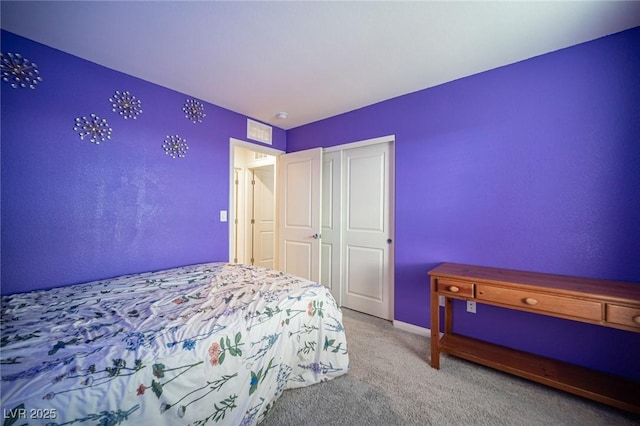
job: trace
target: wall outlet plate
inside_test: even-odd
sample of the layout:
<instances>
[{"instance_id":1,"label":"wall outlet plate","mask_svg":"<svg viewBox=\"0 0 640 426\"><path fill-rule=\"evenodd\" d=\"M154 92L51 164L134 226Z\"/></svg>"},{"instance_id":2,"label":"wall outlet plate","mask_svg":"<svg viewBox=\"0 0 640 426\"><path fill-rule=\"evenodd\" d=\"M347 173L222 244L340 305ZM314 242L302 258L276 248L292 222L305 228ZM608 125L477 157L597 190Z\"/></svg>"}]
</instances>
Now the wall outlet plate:
<instances>
[{"instance_id":1,"label":"wall outlet plate","mask_svg":"<svg viewBox=\"0 0 640 426\"><path fill-rule=\"evenodd\" d=\"M476 313L476 302L474 301L467 301L467 309L466 307L467 312L474 313Z\"/></svg>"},{"instance_id":2,"label":"wall outlet plate","mask_svg":"<svg viewBox=\"0 0 640 426\"><path fill-rule=\"evenodd\" d=\"M439 305L440 307L444 307L445 305L445 300L444 296L438 296L439 301Z\"/></svg>"}]
</instances>

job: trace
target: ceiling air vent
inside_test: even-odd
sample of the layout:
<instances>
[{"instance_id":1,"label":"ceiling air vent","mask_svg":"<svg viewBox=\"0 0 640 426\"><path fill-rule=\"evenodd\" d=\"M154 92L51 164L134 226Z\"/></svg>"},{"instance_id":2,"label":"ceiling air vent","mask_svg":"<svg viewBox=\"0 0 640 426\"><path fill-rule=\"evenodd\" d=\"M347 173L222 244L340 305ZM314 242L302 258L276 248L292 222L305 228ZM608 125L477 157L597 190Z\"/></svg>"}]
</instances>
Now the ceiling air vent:
<instances>
[{"instance_id":1,"label":"ceiling air vent","mask_svg":"<svg viewBox=\"0 0 640 426\"><path fill-rule=\"evenodd\" d=\"M252 120L247 118L247 138L253 140L261 142L267 144L272 145L272 127Z\"/></svg>"}]
</instances>

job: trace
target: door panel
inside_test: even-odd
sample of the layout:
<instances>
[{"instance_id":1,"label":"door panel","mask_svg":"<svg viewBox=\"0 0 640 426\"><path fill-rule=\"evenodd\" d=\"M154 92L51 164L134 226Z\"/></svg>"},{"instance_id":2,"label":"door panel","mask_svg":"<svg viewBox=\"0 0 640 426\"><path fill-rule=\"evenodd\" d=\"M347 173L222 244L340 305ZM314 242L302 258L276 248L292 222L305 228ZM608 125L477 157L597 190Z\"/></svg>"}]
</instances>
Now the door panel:
<instances>
[{"instance_id":1,"label":"door panel","mask_svg":"<svg viewBox=\"0 0 640 426\"><path fill-rule=\"evenodd\" d=\"M321 188L322 166L322 148L314 149L281 155L278 159L278 182L277 186L278 196L279 223L278 227L280 236L279 253L279 269L320 283Z\"/></svg>"},{"instance_id":2,"label":"door panel","mask_svg":"<svg viewBox=\"0 0 640 426\"><path fill-rule=\"evenodd\" d=\"M383 288L384 282L383 278L384 270L384 250L380 250L367 247L358 247L353 245L348 247L346 263L347 290L350 294L359 296L365 300L354 298L353 304L373 302L378 303L382 302L384 295Z\"/></svg>"},{"instance_id":3,"label":"door panel","mask_svg":"<svg viewBox=\"0 0 640 426\"><path fill-rule=\"evenodd\" d=\"M284 264L282 270L297 276L309 279L312 275L313 255L313 248L311 243L300 242L292 240L284 241L284 247L283 254Z\"/></svg>"},{"instance_id":4,"label":"door panel","mask_svg":"<svg viewBox=\"0 0 640 426\"><path fill-rule=\"evenodd\" d=\"M348 220L347 227L351 230L379 232L385 232L384 228L386 216L385 209L385 178L386 168L384 164L386 159L384 155L361 156L353 153L347 153L347 161L348 205Z\"/></svg>"},{"instance_id":5,"label":"door panel","mask_svg":"<svg viewBox=\"0 0 640 426\"><path fill-rule=\"evenodd\" d=\"M343 157L344 194L342 200L344 223L343 237L344 241L343 283L342 298L343 305L382 318L391 319L392 314L390 288L390 249L388 240L390 236L389 203L390 179L390 143L381 143L373 145L344 150Z\"/></svg>"},{"instance_id":6,"label":"door panel","mask_svg":"<svg viewBox=\"0 0 640 426\"><path fill-rule=\"evenodd\" d=\"M314 182L312 159L304 159L300 161L292 161L287 164L284 172L287 173L286 190L285 196L292 202L286 204L285 217L287 226L300 228L311 229L313 224L314 217L312 210L313 199L312 194Z\"/></svg>"}]
</instances>

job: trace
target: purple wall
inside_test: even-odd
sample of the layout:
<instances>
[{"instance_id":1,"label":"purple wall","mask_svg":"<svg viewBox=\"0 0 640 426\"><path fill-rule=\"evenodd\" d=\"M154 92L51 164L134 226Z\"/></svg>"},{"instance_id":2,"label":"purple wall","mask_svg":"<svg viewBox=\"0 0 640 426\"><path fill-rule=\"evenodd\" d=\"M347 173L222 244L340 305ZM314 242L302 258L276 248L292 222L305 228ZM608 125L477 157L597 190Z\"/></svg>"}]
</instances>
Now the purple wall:
<instances>
[{"instance_id":1,"label":"purple wall","mask_svg":"<svg viewBox=\"0 0 640 426\"><path fill-rule=\"evenodd\" d=\"M599 278L640 282L640 48L640 27L635 29L387 101L288 131L287 151L342 144L392 134L396 135L395 319L429 328L429 284L426 273L433 265L446 261ZM480 305L477 314L466 314L459 303L455 328L463 333L640 380L640 333L630 333Z\"/></svg>"},{"instance_id":2,"label":"purple wall","mask_svg":"<svg viewBox=\"0 0 640 426\"><path fill-rule=\"evenodd\" d=\"M13 89L5 82L1 82L2 240L2 294L57 286L131 273L215 260L228 260L228 224L219 222L219 210L228 209L229 185L229 137L246 140L246 117L204 102L206 116L202 123L195 124L185 118L182 108L188 96L91 63L12 34L2 30L2 53L19 53L39 66L43 81L34 89ZM92 113L106 119L113 130L111 139L98 145L81 139L73 129L75 118ZM142 114L135 120L126 120L112 111L109 99L117 91L128 91L142 101ZM186 139L189 149L185 158L173 159L165 154L162 145L166 136L176 134ZM286 131L274 128L274 148L285 150Z\"/></svg>"}]
</instances>

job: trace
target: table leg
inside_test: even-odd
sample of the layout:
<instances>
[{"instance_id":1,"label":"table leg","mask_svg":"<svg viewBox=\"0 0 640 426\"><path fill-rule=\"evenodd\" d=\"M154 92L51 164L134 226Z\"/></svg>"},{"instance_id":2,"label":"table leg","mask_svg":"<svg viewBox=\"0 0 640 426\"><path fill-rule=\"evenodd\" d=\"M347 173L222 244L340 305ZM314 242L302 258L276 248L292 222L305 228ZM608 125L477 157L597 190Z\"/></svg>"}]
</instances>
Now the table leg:
<instances>
[{"instance_id":1,"label":"table leg","mask_svg":"<svg viewBox=\"0 0 640 426\"><path fill-rule=\"evenodd\" d=\"M431 366L436 369L439 369L439 343L440 335L439 331L440 327L439 308L439 300L436 290L436 279L432 276L430 281L431 293L431 322L430 326L431 330Z\"/></svg>"}]
</instances>

